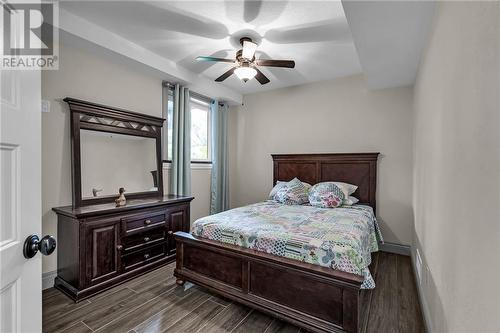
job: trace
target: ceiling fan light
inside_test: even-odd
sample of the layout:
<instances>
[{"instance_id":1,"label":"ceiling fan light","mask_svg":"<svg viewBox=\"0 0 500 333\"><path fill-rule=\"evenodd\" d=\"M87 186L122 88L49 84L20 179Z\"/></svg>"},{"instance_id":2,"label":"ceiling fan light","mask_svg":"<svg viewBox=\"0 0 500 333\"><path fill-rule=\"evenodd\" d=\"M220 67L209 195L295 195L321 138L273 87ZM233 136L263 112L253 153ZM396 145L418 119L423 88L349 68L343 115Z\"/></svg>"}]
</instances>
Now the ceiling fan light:
<instances>
[{"instance_id":1,"label":"ceiling fan light","mask_svg":"<svg viewBox=\"0 0 500 333\"><path fill-rule=\"evenodd\" d=\"M257 73L257 72L254 68L250 67L237 67L234 72L239 79L244 81L245 82L255 77Z\"/></svg>"},{"instance_id":2,"label":"ceiling fan light","mask_svg":"<svg viewBox=\"0 0 500 333\"><path fill-rule=\"evenodd\" d=\"M244 40L243 45L242 57L248 59L248 60L252 60L254 56L255 52L257 48L257 44L254 43L250 41L245 41Z\"/></svg>"}]
</instances>

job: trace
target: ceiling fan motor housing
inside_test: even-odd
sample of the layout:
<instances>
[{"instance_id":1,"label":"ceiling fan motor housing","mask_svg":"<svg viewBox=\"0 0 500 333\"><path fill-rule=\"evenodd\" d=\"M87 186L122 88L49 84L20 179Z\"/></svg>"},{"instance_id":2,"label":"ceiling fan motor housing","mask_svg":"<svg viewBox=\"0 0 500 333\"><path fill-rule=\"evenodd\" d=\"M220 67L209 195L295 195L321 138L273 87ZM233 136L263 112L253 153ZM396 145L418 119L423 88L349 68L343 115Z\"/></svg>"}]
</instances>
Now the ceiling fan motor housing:
<instances>
[{"instance_id":1,"label":"ceiling fan motor housing","mask_svg":"<svg viewBox=\"0 0 500 333\"><path fill-rule=\"evenodd\" d=\"M253 43L252 39L248 37L243 37L241 38L240 39L240 44L243 46L244 41L248 41Z\"/></svg>"},{"instance_id":2,"label":"ceiling fan motor housing","mask_svg":"<svg viewBox=\"0 0 500 333\"><path fill-rule=\"evenodd\" d=\"M255 56L251 59L247 59L242 57L243 50L241 49L236 52L236 59L240 64L253 62L255 60Z\"/></svg>"}]
</instances>

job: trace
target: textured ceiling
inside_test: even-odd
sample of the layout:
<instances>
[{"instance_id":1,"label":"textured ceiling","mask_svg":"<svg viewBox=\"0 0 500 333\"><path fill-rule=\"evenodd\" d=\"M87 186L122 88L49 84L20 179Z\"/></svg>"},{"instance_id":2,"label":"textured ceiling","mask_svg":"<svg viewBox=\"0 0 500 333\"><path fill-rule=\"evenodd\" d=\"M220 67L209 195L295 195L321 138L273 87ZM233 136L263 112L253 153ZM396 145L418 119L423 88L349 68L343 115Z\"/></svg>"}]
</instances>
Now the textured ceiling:
<instances>
[{"instance_id":1,"label":"textured ceiling","mask_svg":"<svg viewBox=\"0 0 500 333\"><path fill-rule=\"evenodd\" d=\"M234 76L221 83L243 94L335 78L360 73L361 68L345 15L340 1L175 1L148 2L130 1L71 1L59 3L62 8L133 42L192 71L214 79L230 68L230 63L199 63L194 59L199 55L234 58L235 53L239 46L237 41L243 36L250 36L259 42L256 58L291 59L296 61L296 69L277 69L266 67L260 69L272 80L269 84L262 86L254 79L244 84Z\"/></svg>"}]
</instances>

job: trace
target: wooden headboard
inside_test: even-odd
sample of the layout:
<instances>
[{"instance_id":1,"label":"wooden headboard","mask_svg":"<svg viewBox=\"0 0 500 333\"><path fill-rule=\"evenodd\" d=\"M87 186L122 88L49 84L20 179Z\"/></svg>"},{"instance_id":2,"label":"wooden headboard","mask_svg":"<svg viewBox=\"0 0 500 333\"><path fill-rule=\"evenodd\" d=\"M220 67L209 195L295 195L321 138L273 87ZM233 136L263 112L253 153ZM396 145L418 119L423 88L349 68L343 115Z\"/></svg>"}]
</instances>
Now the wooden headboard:
<instances>
[{"instance_id":1,"label":"wooden headboard","mask_svg":"<svg viewBox=\"0 0 500 333\"><path fill-rule=\"evenodd\" d=\"M320 182L331 181L336 181L350 183L358 186L357 191L352 195L359 199L361 203L368 204L376 211L376 186L377 160L379 153L333 153L329 154L272 154L274 167L273 172L273 186L278 181L288 181L296 177L302 181L313 185Z\"/></svg>"}]
</instances>

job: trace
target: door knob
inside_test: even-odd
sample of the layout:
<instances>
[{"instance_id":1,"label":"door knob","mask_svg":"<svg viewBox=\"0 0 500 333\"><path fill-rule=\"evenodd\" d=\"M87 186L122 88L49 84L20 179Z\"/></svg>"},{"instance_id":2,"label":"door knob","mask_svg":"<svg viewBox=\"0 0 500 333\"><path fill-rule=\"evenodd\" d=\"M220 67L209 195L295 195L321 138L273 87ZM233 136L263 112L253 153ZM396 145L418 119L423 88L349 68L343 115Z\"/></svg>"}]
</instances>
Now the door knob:
<instances>
[{"instance_id":1,"label":"door knob","mask_svg":"<svg viewBox=\"0 0 500 333\"><path fill-rule=\"evenodd\" d=\"M56 240L53 236L49 235L44 236L41 241L37 235L31 235L26 238L24 243L23 250L24 257L28 259L33 258L39 250L43 255L49 255L53 253L56 247Z\"/></svg>"}]
</instances>

